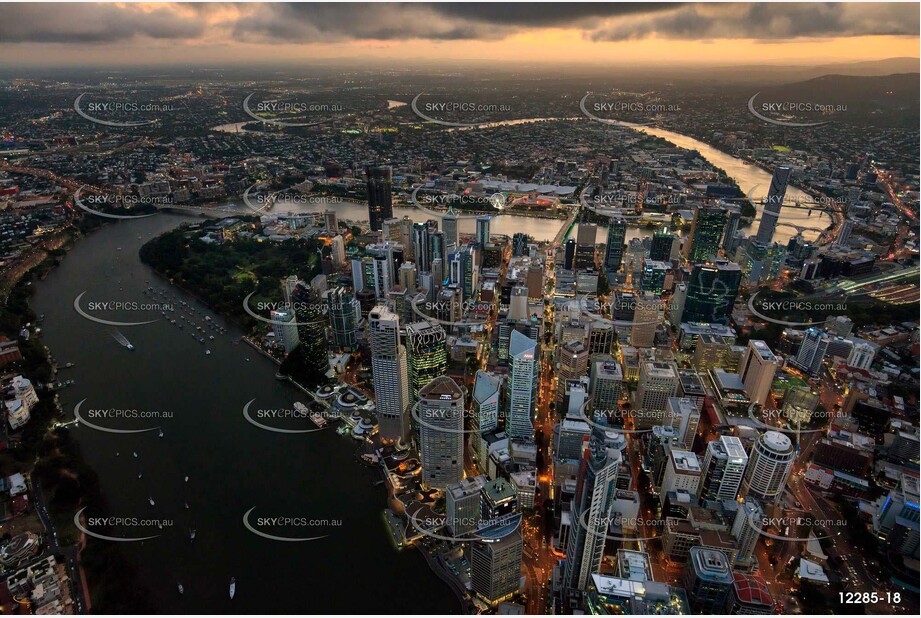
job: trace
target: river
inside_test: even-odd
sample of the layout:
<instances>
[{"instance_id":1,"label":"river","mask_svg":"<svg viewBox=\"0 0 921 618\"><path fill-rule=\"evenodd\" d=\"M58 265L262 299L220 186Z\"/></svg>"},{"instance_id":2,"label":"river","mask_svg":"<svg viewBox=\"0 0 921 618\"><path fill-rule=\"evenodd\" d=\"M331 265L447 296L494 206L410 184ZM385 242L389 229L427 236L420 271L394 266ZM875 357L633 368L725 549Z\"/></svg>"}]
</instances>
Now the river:
<instances>
[{"instance_id":1,"label":"river","mask_svg":"<svg viewBox=\"0 0 921 618\"><path fill-rule=\"evenodd\" d=\"M688 136L663 129L652 127L634 126L633 129L665 139L679 147L697 151L714 166L723 169L737 184L746 196L763 200L770 185L771 174L758 167ZM785 207L782 211L774 236L775 242L784 244L797 233L795 226L806 228L803 232L804 239L814 241L826 227L832 224L832 219L827 213L819 209L810 210ZM493 218L491 232L510 236L517 232L524 232L538 241L552 241L563 221L533 218L504 214ZM291 207L280 205L276 207L279 212L317 212L330 208L336 209L341 219L368 221L367 205L351 202L339 202L330 206L298 205ZM499 126L506 126L562 119L558 118L529 118L490 123L485 126L453 128L448 131L467 131ZM798 188L789 185L785 198L791 202L799 200L805 204L812 203L813 198ZM423 222L430 217L413 208L394 208L394 217L409 215L414 221ZM652 235L654 228L628 228L626 240ZM751 225L739 226L742 231L754 233L760 220L762 207L756 204L757 214ZM234 132L242 130L244 122L211 127L216 131ZM459 221L460 231L472 234L476 223L472 219ZM598 243L606 242L606 229L601 226L596 239ZM388 101L391 107L400 102Z\"/></svg>"},{"instance_id":2,"label":"river","mask_svg":"<svg viewBox=\"0 0 921 618\"><path fill-rule=\"evenodd\" d=\"M60 393L68 416L82 399L81 416L88 419L91 410L105 408L173 413L154 421L124 413L121 418L93 418L93 424L126 430L160 426L164 433L111 434L82 425L72 428L90 465L98 474L110 511L86 516L167 520L162 529L147 522L119 526L110 531L88 528L117 537L159 536L149 540L119 544L152 594L159 614L264 613L459 613L460 607L453 593L429 568L418 550L396 550L383 516L387 498L378 471L362 466L354 456L357 442L330 429L307 434L282 434L259 429L243 419L243 405L255 398L253 409L288 409L305 394L275 379L276 365L239 340L241 332L156 275L138 259L138 248L146 241L191 218L161 213L158 217L114 223L80 240L48 278L36 284L33 308L44 315L43 339L60 363L76 363L60 375L77 382ZM90 312L91 302L171 302L180 313L180 299L194 306L197 323L205 325L204 314L227 329L224 334L205 328L205 346L163 318L158 311ZM131 352L114 339L115 328L87 320L74 310L74 298L85 290L80 306L92 315L120 321L158 320L151 324L117 328L136 348ZM317 530L328 537L303 543L274 541L252 534L243 524L244 513L255 507L249 523L277 536L309 536ZM283 528L258 527L258 517L288 517L296 520ZM148 285L168 289L176 300L152 299L143 292ZM290 428L312 428L308 420L277 421L277 425ZM322 529L306 525L295 518L332 520ZM229 600L228 587L231 576L237 580L236 598ZM197 531L195 541L190 543L189 529Z\"/></svg>"}]
</instances>

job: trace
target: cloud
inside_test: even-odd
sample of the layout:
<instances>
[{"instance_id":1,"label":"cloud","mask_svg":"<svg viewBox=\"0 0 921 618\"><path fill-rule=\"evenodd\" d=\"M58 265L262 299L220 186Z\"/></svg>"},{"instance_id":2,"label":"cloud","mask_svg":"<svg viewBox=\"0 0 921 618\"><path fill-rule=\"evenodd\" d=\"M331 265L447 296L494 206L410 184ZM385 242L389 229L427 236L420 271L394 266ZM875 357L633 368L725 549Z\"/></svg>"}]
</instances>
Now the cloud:
<instances>
[{"instance_id":1,"label":"cloud","mask_svg":"<svg viewBox=\"0 0 921 618\"><path fill-rule=\"evenodd\" d=\"M919 9L917 4L895 3L854 4L848 3L758 3L754 4L734 4L686 5L661 14L630 17L594 29L586 34L592 41L619 41L652 37L675 39L752 39L770 41L801 38L844 37L876 35L919 35Z\"/></svg>"},{"instance_id":2,"label":"cloud","mask_svg":"<svg viewBox=\"0 0 921 618\"><path fill-rule=\"evenodd\" d=\"M9 43L31 42L38 43L108 43L128 40L138 37L147 37L157 39L193 39L203 35L206 28L201 20L190 17L183 17L170 7L142 8L138 5L88 4L38 4L12 3L0 6L0 42Z\"/></svg>"},{"instance_id":3,"label":"cloud","mask_svg":"<svg viewBox=\"0 0 921 618\"><path fill-rule=\"evenodd\" d=\"M770 41L790 39L872 35L918 35L919 10L917 4L787 3L727 4L633 3L487 3L307 3L109 4L0 4L0 42L99 44L146 38L200 42L245 42L299 44L346 41L426 41L501 40L533 28L580 29L588 41L621 41L654 37L667 39L706 40L743 38Z\"/></svg>"}]
</instances>

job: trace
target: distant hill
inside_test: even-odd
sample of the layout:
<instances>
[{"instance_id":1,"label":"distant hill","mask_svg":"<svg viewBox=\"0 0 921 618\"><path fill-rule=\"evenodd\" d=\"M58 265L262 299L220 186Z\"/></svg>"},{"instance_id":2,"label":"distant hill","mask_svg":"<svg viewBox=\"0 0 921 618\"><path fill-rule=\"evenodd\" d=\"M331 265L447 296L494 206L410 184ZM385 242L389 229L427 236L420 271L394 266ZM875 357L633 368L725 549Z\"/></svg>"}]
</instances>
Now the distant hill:
<instances>
[{"instance_id":1,"label":"distant hill","mask_svg":"<svg viewBox=\"0 0 921 618\"><path fill-rule=\"evenodd\" d=\"M921 80L918 72L879 76L825 75L804 81L762 88L758 101L779 101L808 102L846 106L847 111L840 114L848 121L860 123L868 122L878 126L917 126Z\"/></svg>"}]
</instances>

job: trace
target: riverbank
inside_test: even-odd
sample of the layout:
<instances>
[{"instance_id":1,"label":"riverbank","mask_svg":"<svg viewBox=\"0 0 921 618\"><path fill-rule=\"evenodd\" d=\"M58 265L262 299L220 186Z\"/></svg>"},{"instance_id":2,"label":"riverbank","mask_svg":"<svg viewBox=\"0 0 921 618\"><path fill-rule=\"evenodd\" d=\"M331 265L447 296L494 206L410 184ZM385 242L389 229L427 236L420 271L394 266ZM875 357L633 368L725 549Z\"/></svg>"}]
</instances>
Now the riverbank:
<instances>
[{"instance_id":1,"label":"riverbank","mask_svg":"<svg viewBox=\"0 0 921 618\"><path fill-rule=\"evenodd\" d=\"M55 419L64 415L57 392L39 387L53 380L57 369L50 348L45 345L40 331L36 330L37 317L30 305L34 282L42 280L53 270L84 235L78 232L55 244L64 254L49 253L23 271L5 299L1 321L4 333L12 340L17 340L23 353L20 372L38 387L39 401L33 409L29 423L22 429L20 446L12 454L12 462L4 454L3 477L10 473L9 466L27 475L32 481L32 505L42 518L50 551L62 558L62 563L68 566L74 595L85 613L91 608L105 612L152 611L140 582L115 545L89 541L74 525L74 513L83 508L105 509L106 501L100 490L97 474L88 464L77 441L73 439L68 428L52 428ZM19 337L17 325L33 324L33 328L27 341Z\"/></svg>"}]
</instances>

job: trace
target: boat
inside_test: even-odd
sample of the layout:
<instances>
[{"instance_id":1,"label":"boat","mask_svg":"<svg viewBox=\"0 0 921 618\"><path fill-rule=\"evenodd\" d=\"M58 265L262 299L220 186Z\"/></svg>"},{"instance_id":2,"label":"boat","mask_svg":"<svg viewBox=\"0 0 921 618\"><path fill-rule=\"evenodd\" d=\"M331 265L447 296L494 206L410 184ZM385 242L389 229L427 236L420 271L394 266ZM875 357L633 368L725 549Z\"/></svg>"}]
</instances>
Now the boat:
<instances>
[{"instance_id":1,"label":"boat","mask_svg":"<svg viewBox=\"0 0 921 618\"><path fill-rule=\"evenodd\" d=\"M318 411L313 413L308 416L311 420L317 427L322 428L326 426L328 422Z\"/></svg>"},{"instance_id":2,"label":"boat","mask_svg":"<svg viewBox=\"0 0 921 618\"><path fill-rule=\"evenodd\" d=\"M185 509L189 509L190 508L188 504L189 503L185 503L184 505Z\"/></svg>"},{"instance_id":3,"label":"boat","mask_svg":"<svg viewBox=\"0 0 921 618\"><path fill-rule=\"evenodd\" d=\"M159 439L160 438L164 437L164 433L163 433L162 429L160 429L158 435Z\"/></svg>"},{"instance_id":4,"label":"boat","mask_svg":"<svg viewBox=\"0 0 921 618\"><path fill-rule=\"evenodd\" d=\"M189 480L189 476L185 476L184 479L185 482L188 482Z\"/></svg>"},{"instance_id":5,"label":"boat","mask_svg":"<svg viewBox=\"0 0 921 618\"><path fill-rule=\"evenodd\" d=\"M149 503L151 506L155 506L155 502L153 498L151 497L149 497Z\"/></svg>"},{"instance_id":6,"label":"boat","mask_svg":"<svg viewBox=\"0 0 921 618\"><path fill-rule=\"evenodd\" d=\"M210 350L206 350L206 355L210 355L211 353L211 351Z\"/></svg>"},{"instance_id":7,"label":"boat","mask_svg":"<svg viewBox=\"0 0 921 618\"><path fill-rule=\"evenodd\" d=\"M126 347L129 351L133 351L135 350L135 346L133 344L129 343L126 346Z\"/></svg>"},{"instance_id":8,"label":"boat","mask_svg":"<svg viewBox=\"0 0 921 618\"><path fill-rule=\"evenodd\" d=\"M192 529L191 528L189 532L190 538L190 542L194 542L194 541L196 537L196 530Z\"/></svg>"},{"instance_id":9,"label":"boat","mask_svg":"<svg viewBox=\"0 0 921 618\"><path fill-rule=\"evenodd\" d=\"M231 599L233 599L236 591L236 581L235 577L232 577L230 581L229 590L229 595Z\"/></svg>"},{"instance_id":10,"label":"boat","mask_svg":"<svg viewBox=\"0 0 921 618\"><path fill-rule=\"evenodd\" d=\"M177 586L178 590L181 595L184 594L184 588L180 581L179 583L178 581Z\"/></svg>"},{"instance_id":11,"label":"boat","mask_svg":"<svg viewBox=\"0 0 921 618\"><path fill-rule=\"evenodd\" d=\"M138 473L137 478L140 479L142 478L142 473Z\"/></svg>"},{"instance_id":12,"label":"boat","mask_svg":"<svg viewBox=\"0 0 921 618\"><path fill-rule=\"evenodd\" d=\"M134 458L138 458L138 454L135 452L132 453L132 454Z\"/></svg>"}]
</instances>

